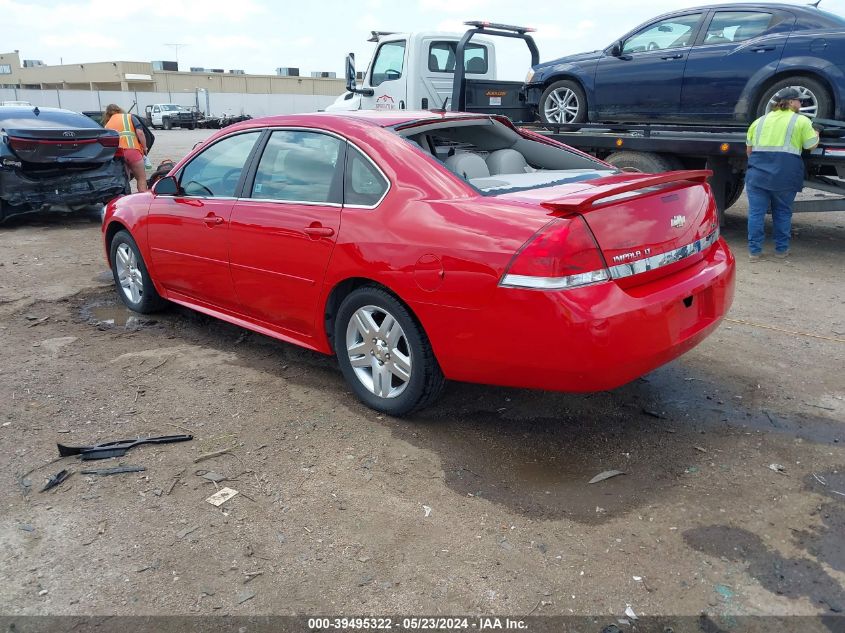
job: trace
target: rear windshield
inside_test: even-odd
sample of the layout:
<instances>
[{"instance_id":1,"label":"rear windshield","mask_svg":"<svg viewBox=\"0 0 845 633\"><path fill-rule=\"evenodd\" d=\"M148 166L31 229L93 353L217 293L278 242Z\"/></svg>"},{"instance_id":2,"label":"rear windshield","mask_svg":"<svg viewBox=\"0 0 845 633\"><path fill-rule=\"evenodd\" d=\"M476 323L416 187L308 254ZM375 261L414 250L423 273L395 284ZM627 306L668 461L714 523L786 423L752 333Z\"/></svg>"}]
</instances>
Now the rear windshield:
<instances>
[{"instance_id":1,"label":"rear windshield","mask_svg":"<svg viewBox=\"0 0 845 633\"><path fill-rule=\"evenodd\" d=\"M479 118L421 125L398 130L399 134L432 156L458 177L464 180L482 194L491 196L556 186L608 176L618 171L597 160L564 148L527 138L495 119Z\"/></svg>"},{"instance_id":2,"label":"rear windshield","mask_svg":"<svg viewBox=\"0 0 845 633\"><path fill-rule=\"evenodd\" d=\"M823 17L834 25L840 25L845 26L845 18L840 16L823 10L819 10L819 12Z\"/></svg>"},{"instance_id":3,"label":"rear windshield","mask_svg":"<svg viewBox=\"0 0 845 633\"><path fill-rule=\"evenodd\" d=\"M37 110L39 114L35 114L36 108L29 107L25 108L13 107L15 108L0 108L0 128L96 128L101 127L88 117L72 111L45 108Z\"/></svg>"}]
</instances>

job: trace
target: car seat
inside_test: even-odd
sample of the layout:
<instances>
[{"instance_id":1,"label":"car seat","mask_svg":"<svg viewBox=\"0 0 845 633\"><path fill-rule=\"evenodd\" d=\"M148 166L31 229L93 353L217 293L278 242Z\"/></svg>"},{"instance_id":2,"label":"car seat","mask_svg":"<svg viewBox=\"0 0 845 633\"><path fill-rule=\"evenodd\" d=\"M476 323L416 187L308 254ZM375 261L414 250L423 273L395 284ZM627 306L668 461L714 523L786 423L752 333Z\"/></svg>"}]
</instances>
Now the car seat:
<instances>
[{"instance_id":1,"label":"car seat","mask_svg":"<svg viewBox=\"0 0 845 633\"><path fill-rule=\"evenodd\" d=\"M479 57L475 57L466 62L465 70L469 73L482 74L486 72L487 68L485 67L487 66L486 62L483 58Z\"/></svg>"},{"instance_id":2,"label":"car seat","mask_svg":"<svg viewBox=\"0 0 845 633\"><path fill-rule=\"evenodd\" d=\"M516 150L512 149L502 149L491 152L486 159L486 164L491 175L528 173L535 170L530 167L522 154Z\"/></svg>"},{"instance_id":3,"label":"car seat","mask_svg":"<svg viewBox=\"0 0 845 633\"><path fill-rule=\"evenodd\" d=\"M468 152L461 152L448 157L444 162L448 169L459 176L467 180L478 178L489 177L490 173L487 164L483 158L476 154Z\"/></svg>"}]
</instances>

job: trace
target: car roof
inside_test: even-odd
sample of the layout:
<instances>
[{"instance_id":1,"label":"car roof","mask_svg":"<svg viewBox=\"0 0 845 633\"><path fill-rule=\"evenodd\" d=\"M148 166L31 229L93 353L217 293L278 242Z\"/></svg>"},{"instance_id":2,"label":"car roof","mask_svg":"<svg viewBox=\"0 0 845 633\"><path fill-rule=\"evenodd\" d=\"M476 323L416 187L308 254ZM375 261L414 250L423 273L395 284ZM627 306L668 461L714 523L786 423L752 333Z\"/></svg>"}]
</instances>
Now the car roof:
<instances>
[{"instance_id":1,"label":"car roof","mask_svg":"<svg viewBox=\"0 0 845 633\"><path fill-rule=\"evenodd\" d=\"M664 13L663 15L670 15L700 10L717 9L725 9L740 10L757 9L786 10L801 14L813 14L814 16L827 17L831 15L812 5L800 5L785 3L766 2L758 3L747 3L724 3L687 7Z\"/></svg>"}]
</instances>

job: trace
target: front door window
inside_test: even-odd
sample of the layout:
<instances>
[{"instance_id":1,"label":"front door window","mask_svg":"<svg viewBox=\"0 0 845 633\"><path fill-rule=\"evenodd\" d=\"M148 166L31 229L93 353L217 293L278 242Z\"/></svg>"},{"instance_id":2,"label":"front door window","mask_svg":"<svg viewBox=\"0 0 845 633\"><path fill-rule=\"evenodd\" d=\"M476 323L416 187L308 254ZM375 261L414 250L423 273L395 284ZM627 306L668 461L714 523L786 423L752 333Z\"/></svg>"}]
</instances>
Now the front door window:
<instances>
[{"instance_id":1,"label":"front door window","mask_svg":"<svg viewBox=\"0 0 845 633\"><path fill-rule=\"evenodd\" d=\"M647 51L662 50L685 47L691 45L702 15L701 12L687 15L673 17L650 25L626 40L622 49L623 54L637 53Z\"/></svg>"}]
</instances>

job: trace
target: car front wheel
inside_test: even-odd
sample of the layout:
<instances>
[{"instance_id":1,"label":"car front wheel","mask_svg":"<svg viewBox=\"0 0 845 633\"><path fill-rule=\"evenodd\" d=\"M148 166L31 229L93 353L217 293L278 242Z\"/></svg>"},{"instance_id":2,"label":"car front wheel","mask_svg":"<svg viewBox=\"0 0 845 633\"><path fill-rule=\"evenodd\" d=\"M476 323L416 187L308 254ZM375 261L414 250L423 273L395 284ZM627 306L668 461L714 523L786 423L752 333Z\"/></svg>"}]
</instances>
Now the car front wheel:
<instances>
[{"instance_id":1,"label":"car front wheel","mask_svg":"<svg viewBox=\"0 0 845 633\"><path fill-rule=\"evenodd\" d=\"M779 81L768 88L761 96L756 109L756 117L762 116L771 110L775 103L775 95L785 88L795 88L801 96L801 106L800 113L812 118L832 119L834 111L833 101L827 88L817 80L801 76L796 76Z\"/></svg>"},{"instance_id":2,"label":"car front wheel","mask_svg":"<svg viewBox=\"0 0 845 633\"><path fill-rule=\"evenodd\" d=\"M577 82L569 80L563 80L552 83L543 93L540 100L539 114L542 122L549 125L582 123L587 121L587 108L586 97L582 88Z\"/></svg>"},{"instance_id":3,"label":"car front wheel","mask_svg":"<svg viewBox=\"0 0 845 633\"><path fill-rule=\"evenodd\" d=\"M441 394L445 381L426 334L404 306L387 291L375 287L362 287L349 294L340 305L334 325L334 343L342 373L357 397L369 407L394 416L406 415L431 403Z\"/></svg>"},{"instance_id":4,"label":"car front wheel","mask_svg":"<svg viewBox=\"0 0 845 633\"><path fill-rule=\"evenodd\" d=\"M149 313L154 312L162 308L166 302L157 292L151 279L137 245L131 235L125 229L116 233L112 240L110 247L110 259L114 279L120 298L129 309L139 313Z\"/></svg>"}]
</instances>

